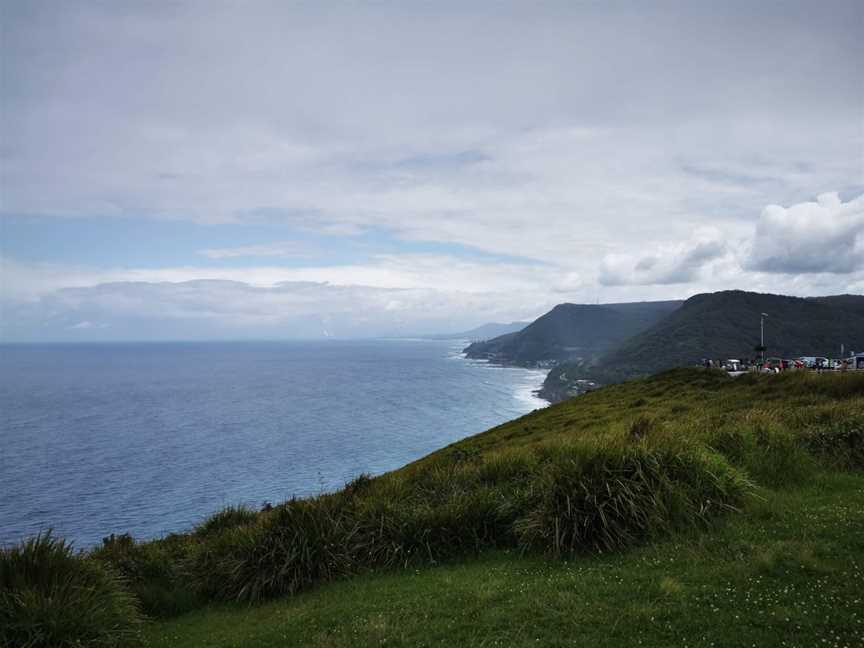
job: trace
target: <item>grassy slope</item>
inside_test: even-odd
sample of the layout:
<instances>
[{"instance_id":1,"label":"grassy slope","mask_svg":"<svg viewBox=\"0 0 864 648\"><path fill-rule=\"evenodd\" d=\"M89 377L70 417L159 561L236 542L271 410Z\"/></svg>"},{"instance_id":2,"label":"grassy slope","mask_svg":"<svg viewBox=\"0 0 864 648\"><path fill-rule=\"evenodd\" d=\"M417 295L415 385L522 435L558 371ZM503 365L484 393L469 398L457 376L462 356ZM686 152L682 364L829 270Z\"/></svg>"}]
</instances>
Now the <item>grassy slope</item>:
<instances>
[{"instance_id":1,"label":"grassy slope","mask_svg":"<svg viewBox=\"0 0 864 648\"><path fill-rule=\"evenodd\" d=\"M826 376L792 372L780 375L753 375L737 379L729 378L725 372L679 369L648 378L613 385L532 413L453 444L426 457L421 462L458 448L469 451L487 452L535 445L583 437L621 437L637 419L648 417L657 421L671 433L704 440L724 428L732 428L758 415L798 429L810 419L819 420L823 413L836 414L837 418L864 410L864 375L852 373L846 375ZM820 391L824 386L848 384L858 397L838 401Z\"/></svg>"},{"instance_id":2,"label":"grassy slope","mask_svg":"<svg viewBox=\"0 0 864 648\"><path fill-rule=\"evenodd\" d=\"M487 646L623 646L860 646L864 640L864 476L821 474L805 489L790 492L764 491L765 500L753 505L749 512L702 536L681 536L620 555L578 557L568 563L492 552L476 561L384 575L372 575L325 586L298 596L255 607L227 606L210 608L149 627L148 642L153 646Z\"/></svg>"},{"instance_id":3,"label":"grassy slope","mask_svg":"<svg viewBox=\"0 0 864 648\"><path fill-rule=\"evenodd\" d=\"M756 454L746 467L761 487L761 500L754 500L744 512L704 535L679 536L616 556L583 556L566 563L491 551L476 561L405 572L362 576L258 607L226 606L209 608L150 626L151 645L191 646L350 645L638 645L724 645L854 646L864 641L864 475L801 465L800 455L787 467L773 459L762 467ZM607 388L503 425L435 453L487 453L587 436L615 438L627 433L634 422L648 417L658 423L651 434L686 435L697 440L723 438L723 433L743 429L805 430L842 421L864 421L864 376L768 376L734 380L708 372L676 371L657 377ZM435 454L403 469L407 473L435 458Z\"/></svg>"}]
</instances>

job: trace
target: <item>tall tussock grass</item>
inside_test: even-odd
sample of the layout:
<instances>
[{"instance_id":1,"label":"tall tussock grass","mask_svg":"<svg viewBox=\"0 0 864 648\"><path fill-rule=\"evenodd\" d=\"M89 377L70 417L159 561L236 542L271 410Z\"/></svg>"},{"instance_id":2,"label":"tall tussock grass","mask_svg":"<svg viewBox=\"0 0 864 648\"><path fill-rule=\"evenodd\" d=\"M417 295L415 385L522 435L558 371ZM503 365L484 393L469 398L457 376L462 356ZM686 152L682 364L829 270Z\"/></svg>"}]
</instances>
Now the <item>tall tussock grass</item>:
<instances>
[{"instance_id":1,"label":"tall tussock grass","mask_svg":"<svg viewBox=\"0 0 864 648\"><path fill-rule=\"evenodd\" d=\"M619 549L673 529L705 525L715 515L736 509L743 501L749 489L747 480L720 457L698 449L650 448L644 445L604 446L582 444L551 449L546 452L528 509L515 523L522 548L536 548L557 556L592 549L607 551Z\"/></svg>"},{"instance_id":2,"label":"tall tussock grass","mask_svg":"<svg viewBox=\"0 0 864 648\"><path fill-rule=\"evenodd\" d=\"M200 536L212 536L226 529L247 525L255 522L259 513L245 506L228 506L209 517L196 527L195 533Z\"/></svg>"},{"instance_id":3,"label":"tall tussock grass","mask_svg":"<svg viewBox=\"0 0 864 648\"><path fill-rule=\"evenodd\" d=\"M142 619L137 600L125 587L119 576L104 564L90 557L73 552L71 546L47 532L18 545L0 551L0 646L11 648L71 647L76 646L121 647L139 644L139 629Z\"/></svg>"},{"instance_id":4,"label":"tall tussock grass","mask_svg":"<svg viewBox=\"0 0 864 648\"><path fill-rule=\"evenodd\" d=\"M557 555L581 551L618 549L675 528L705 525L711 518L740 506L750 484L720 456L698 448L679 445L654 447L626 440L616 444L587 442L499 453L466 461L459 455L445 455L404 474L387 475L358 488L305 500L294 500L258 516L254 523L228 528L198 544L193 551L193 571L205 598L251 601L296 592L313 584L338 579L362 570L434 563L500 546Z\"/></svg>"},{"instance_id":5,"label":"tall tussock grass","mask_svg":"<svg viewBox=\"0 0 864 648\"><path fill-rule=\"evenodd\" d=\"M194 550L193 569L204 595L209 598L227 600L254 601L280 594L292 594L313 583L326 581L349 574L353 567L352 554L356 525L349 508L343 505L343 498L337 495L326 495L314 499L289 501L260 516L256 523L228 528L210 541L199 544Z\"/></svg>"},{"instance_id":6,"label":"tall tussock grass","mask_svg":"<svg viewBox=\"0 0 864 648\"><path fill-rule=\"evenodd\" d=\"M200 606L202 600L191 582L189 566L186 558L189 548L194 544L194 534L173 534L157 541L138 543L129 534L111 535L103 539L101 546L91 552L91 557L104 564L123 577L125 585L138 599L145 614L154 617L162 617L178 615Z\"/></svg>"}]
</instances>

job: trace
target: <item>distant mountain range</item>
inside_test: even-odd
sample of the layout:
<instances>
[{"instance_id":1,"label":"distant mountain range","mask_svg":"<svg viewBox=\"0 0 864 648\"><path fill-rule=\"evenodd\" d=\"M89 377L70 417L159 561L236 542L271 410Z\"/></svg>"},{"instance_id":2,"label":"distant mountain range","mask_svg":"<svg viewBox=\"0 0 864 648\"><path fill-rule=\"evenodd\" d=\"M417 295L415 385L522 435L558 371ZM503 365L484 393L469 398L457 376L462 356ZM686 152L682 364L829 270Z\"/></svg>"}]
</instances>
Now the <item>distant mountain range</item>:
<instances>
[{"instance_id":1,"label":"distant mountain range","mask_svg":"<svg viewBox=\"0 0 864 648\"><path fill-rule=\"evenodd\" d=\"M760 333L760 313L766 313L765 332L766 355L784 357L816 356L839 357L842 343L847 351L864 350L864 296L858 295L801 298L734 290L696 295L685 301L649 302L596 305L562 304L521 330L467 346L467 356L506 364L553 367L546 379L541 395L550 400L560 400L581 390L584 385L577 380L590 380L606 384L675 367L695 365L705 358L723 359L756 357Z\"/></svg>"},{"instance_id":2,"label":"distant mountain range","mask_svg":"<svg viewBox=\"0 0 864 648\"><path fill-rule=\"evenodd\" d=\"M426 339L449 340L469 340L473 341L486 340L521 330L530 324L530 322L512 322L510 323L487 323L470 330L461 332L445 334L436 334L421 336Z\"/></svg>"},{"instance_id":3,"label":"distant mountain range","mask_svg":"<svg viewBox=\"0 0 864 648\"><path fill-rule=\"evenodd\" d=\"M494 362L527 366L544 366L570 361L589 364L629 338L648 328L678 308L683 303L679 301L663 301L596 305L560 304L523 329L485 341L472 344L465 349L467 356L473 358L484 358Z\"/></svg>"}]
</instances>

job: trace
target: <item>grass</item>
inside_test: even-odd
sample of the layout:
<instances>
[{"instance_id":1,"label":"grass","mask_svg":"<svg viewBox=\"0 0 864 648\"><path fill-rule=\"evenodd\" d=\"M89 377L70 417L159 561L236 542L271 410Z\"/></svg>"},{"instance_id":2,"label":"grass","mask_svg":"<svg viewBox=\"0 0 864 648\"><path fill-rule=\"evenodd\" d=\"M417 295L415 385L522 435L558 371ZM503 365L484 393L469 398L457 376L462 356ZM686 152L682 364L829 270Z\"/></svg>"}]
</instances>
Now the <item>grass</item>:
<instances>
[{"instance_id":1,"label":"grass","mask_svg":"<svg viewBox=\"0 0 864 648\"><path fill-rule=\"evenodd\" d=\"M804 574L838 606L861 604L851 594L860 584L862 470L864 466L864 373L827 375L798 373L730 378L720 371L674 370L654 377L605 388L532 414L458 442L394 472L377 477L360 476L339 492L279 504L262 511L232 508L217 513L190 532L146 542L113 535L86 558L122 575L128 588L151 618L180 617L151 626L150 641L163 645L214 645L334 645L454 643L516 645L536 640L562 646L583 636L602 646L639 636L638 627L659 628L653 644L705 645L710 616L704 606L724 592L750 592L739 617L750 619L767 600L751 570L793 587ZM824 626L859 631L860 614L852 623ZM207 644L203 637L217 638L224 624L224 642ZM669 572L654 570L644 557L650 556ZM398 597L387 608L380 590ZM842 516L844 500L859 517ZM359 626L345 624L369 610ZM435 610L434 628L422 629ZM606 573L618 573L617 580L602 581Z\"/></svg>"},{"instance_id":2,"label":"grass","mask_svg":"<svg viewBox=\"0 0 864 648\"><path fill-rule=\"evenodd\" d=\"M684 532L627 552L582 555L568 560L552 560L495 550L475 560L382 574L369 574L259 606L220 605L150 626L145 637L152 647L389 646L721 646L858 647L864 642L864 475L821 472L800 489L763 490L744 515L729 518L706 533Z\"/></svg>"},{"instance_id":3,"label":"grass","mask_svg":"<svg viewBox=\"0 0 864 648\"><path fill-rule=\"evenodd\" d=\"M88 646L121 647L135 642L142 621L138 601L127 590L114 571L100 561L74 552L69 545L48 533L39 535L0 554L0 645L12 648L35 648L41 646Z\"/></svg>"}]
</instances>

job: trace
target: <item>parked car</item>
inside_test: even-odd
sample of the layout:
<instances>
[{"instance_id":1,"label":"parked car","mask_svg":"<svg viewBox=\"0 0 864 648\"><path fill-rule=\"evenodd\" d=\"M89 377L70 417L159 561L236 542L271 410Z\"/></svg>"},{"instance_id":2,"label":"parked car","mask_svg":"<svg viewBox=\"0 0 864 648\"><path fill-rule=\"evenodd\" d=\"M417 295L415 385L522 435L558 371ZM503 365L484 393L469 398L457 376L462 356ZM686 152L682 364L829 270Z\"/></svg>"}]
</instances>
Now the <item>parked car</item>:
<instances>
[{"instance_id":1,"label":"parked car","mask_svg":"<svg viewBox=\"0 0 864 648\"><path fill-rule=\"evenodd\" d=\"M770 357L765 360L762 369L763 372L768 372L779 373L783 368L783 359L775 357Z\"/></svg>"},{"instance_id":2,"label":"parked car","mask_svg":"<svg viewBox=\"0 0 864 648\"><path fill-rule=\"evenodd\" d=\"M738 372L743 371L742 364L740 360L736 359L727 359L724 363L724 368L729 372Z\"/></svg>"},{"instance_id":3,"label":"parked car","mask_svg":"<svg viewBox=\"0 0 864 648\"><path fill-rule=\"evenodd\" d=\"M822 357L814 357L804 357L798 358L803 361L806 367L812 369L823 369L830 368L830 363L828 358Z\"/></svg>"}]
</instances>

